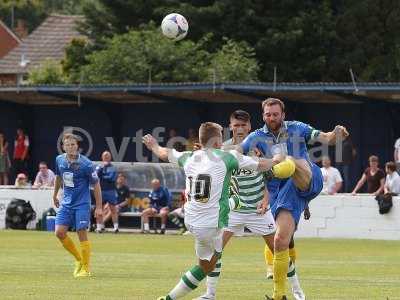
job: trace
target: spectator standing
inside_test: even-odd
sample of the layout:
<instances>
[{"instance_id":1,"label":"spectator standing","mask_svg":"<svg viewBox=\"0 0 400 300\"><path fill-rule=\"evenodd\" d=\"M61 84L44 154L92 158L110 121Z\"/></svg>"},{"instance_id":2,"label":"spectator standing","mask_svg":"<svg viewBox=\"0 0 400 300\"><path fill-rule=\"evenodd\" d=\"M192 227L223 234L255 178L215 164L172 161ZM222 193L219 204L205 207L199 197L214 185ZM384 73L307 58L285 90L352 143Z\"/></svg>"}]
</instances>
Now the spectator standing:
<instances>
[{"instance_id":1,"label":"spectator standing","mask_svg":"<svg viewBox=\"0 0 400 300\"><path fill-rule=\"evenodd\" d=\"M353 179L354 175L352 171L352 164L354 161L357 154L356 148L354 147L350 136L343 141L342 146L342 158L336 162L336 165L339 171L342 173L344 181L343 184L343 192L350 192L351 188L353 185Z\"/></svg>"},{"instance_id":2,"label":"spectator standing","mask_svg":"<svg viewBox=\"0 0 400 300\"><path fill-rule=\"evenodd\" d=\"M195 144L198 144L199 142L196 132L193 128L189 128L188 133L188 138L186 142L186 151L193 151L194 149Z\"/></svg>"},{"instance_id":3,"label":"spectator standing","mask_svg":"<svg viewBox=\"0 0 400 300\"><path fill-rule=\"evenodd\" d=\"M0 134L0 185L8 185L8 176L10 165L10 161L8 153L8 143L5 138L5 136L1 131Z\"/></svg>"},{"instance_id":4,"label":"spectator standing","mask_svg":"<svg viewBox=\"0 0 400 300\"><path fill-rule=\"evenodd\" d=\"M394 163L395 161L397 171L400 171L400 138L399 138L395 141L394 148Z\"/></svg>"},{"instance_id":5,"label":"spectator standing","mask_svg":"<svg viewBox=\"0 0 400 300\"><path fill-rule=\"evenodd\" d=\"M400 194L400 176L396 171L396 164L393 162L387 162L385 166L385 170L387 174L386 177L384 188L384 194Z\"/></svg>"},{"instance_id":6,"label":"spectator standing","mask_svg":"<svg viewBox=\"0 0 400 300\"><path fill-rule=\"evenodd\" d=\"M385 175L382 169L379 168L379 159L376 155L369 156L369 166L364 172L362 176L357 183L357 184L352 193L352 195L355 195L359 189L363 186L366 181L367 183L367 193L372 194L376 196L383 193L385 180Z\"/></svg>"},{"instance_id":7,"label":"spectator standing","mask_svg":"<svg viewBox=\"0 0 400 300\"><path fill-rule=\"evenodd\" d=\"M331 161L329 157L325 156L322 159L322 166L321 170L323 177L323 188L321 193L326 194L333 195L339 192L342 186L343 180L339 171L339 170L331 166Z\"/></svg>"},{"instance_id":8,"label":"spectator standing","mask_svg":"<svg viewBox=\"0 0 400 300\"><path fill-rule=\"evenodd\" d=\"M150 207L144 210L142 214L142 223L144 226L144 233L149 233L149 217L156 216L154 215L159 214L161 218L161 234L165 233L171 199L171 195L167 188L162 186L158 179L153 179L151 182L152 189L148 197L150 200Z\"/></svg>"},{"instance_id":9,"label":"spectator standing","mask_svg":"<svg viewBox=\"0 0 400 300\"><path fill-rule=\"evenodd\" d=\"M113 223L114 227L113 232L118 234L119 230L118 217L118 212L116 206L118 203L118 197L116 187L117 171L115 167L111 162L112 158L111 153L105 150L102 155L102 164L95 169L100 180L100 187L101 187L103 203L107 203L110 210ZM96 220L97 225L96 232L100 233L104 232L104 224L102 216Z\"/></svg>"},{"instance_id":10,"label":"spectator standing","mask_svg":"<svg viewBox=\"0 0 400 300\"><path fill-rule=\"evenodd\" d=\"M170 129L168 133L168 139L167 146L181 152L186 150L184 145L185 139L182 137L177 136L177 133L175 129Z\"/></svg>"},{"instance_id":11,"label":"spectator standing","mask_svg":"<svg viewBox=\"0 0 400 300\"><path fill-rule=\"evenodd\" d=\"M13 162L12 166L13 168L14 174L25 173L23 174L28 174L27 170L28 170L27 160L28 158L28 153L30 144L29 141L29 137L25 134L23 129L19 128L17 130L17 134L14 143L14 149Z\"/></svg>"},{"instance_id":12,"label":"spectator standing","mask_svg":"<svg viewBox=\"0 0 400 300\"><path fill-rule=\"evenodd\" d=\"M55 179L55 175L53 171L49 169L46 162L43 161L39 163L39 170L36 176L33 186L33 188L52 187L54 187Z\"/></svg>"}]
</instances>

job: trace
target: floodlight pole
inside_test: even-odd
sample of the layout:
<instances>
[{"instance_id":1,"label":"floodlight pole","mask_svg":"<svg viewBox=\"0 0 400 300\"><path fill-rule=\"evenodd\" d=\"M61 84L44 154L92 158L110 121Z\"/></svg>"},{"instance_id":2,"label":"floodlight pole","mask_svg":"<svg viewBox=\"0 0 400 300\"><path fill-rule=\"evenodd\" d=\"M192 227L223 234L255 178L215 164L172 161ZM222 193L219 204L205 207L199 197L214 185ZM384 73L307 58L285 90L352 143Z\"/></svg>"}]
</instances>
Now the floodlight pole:
<instances>
[{"instance_id":1,"label":"floodlight pole","mask_svg":"<svg viewBox=\"0 0 400 300\"><path fill-rule=\"evenodd\" d=\"M275 65L274 69L273 84L273 92L276 92L276 88L277 74L277 68Z\"/></svg>"},{"instance_id":2,"label":"floodlight pole","mask_svg":"<svg viewBox=\"0 0 400 300\"><path fill-rule=\"evenodd\" d=\"M352 68L349 69L349 70L351 77L354 89L355 89L355 92L358 92L358 89L356 83L354 74Z\"/></svg>"}]
</instances>

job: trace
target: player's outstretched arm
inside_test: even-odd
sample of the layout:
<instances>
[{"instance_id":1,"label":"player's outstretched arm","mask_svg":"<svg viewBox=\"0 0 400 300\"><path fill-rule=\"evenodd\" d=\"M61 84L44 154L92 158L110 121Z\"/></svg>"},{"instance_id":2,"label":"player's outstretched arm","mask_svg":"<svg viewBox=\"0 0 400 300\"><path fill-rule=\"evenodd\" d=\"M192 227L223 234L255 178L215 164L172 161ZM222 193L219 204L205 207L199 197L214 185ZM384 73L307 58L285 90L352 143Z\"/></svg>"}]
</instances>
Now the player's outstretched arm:
<instances>
[{"instance_id":1,"label":"player's outstretched arm","mask_svg":"<svg viewBox=\"0 0 400 300\"><path fill-rule=\"evenodd\" d=\"M156 139L150 134L148 134L143 137L143 142L149 150L153 152L156 156L162 160L167 161L168 161L168 155L169 149L164 147L161 147L158 143Z\"/></svg>"},{"instance_id":2,"label":"player's outstretched arm","mask_svg":"<svg viewBox=\"0 0 400 300\"><path fill-rule=\"evenodd\" d=\"M337 137L341 137L342 140L345 140L349 135L349 133L345 127L340 125L336 125L333 131L327 132L323 132L321 131L318 135L316 139L320 142L324 144L332 145L335 144Z\"/></svg>"}]
</instances>

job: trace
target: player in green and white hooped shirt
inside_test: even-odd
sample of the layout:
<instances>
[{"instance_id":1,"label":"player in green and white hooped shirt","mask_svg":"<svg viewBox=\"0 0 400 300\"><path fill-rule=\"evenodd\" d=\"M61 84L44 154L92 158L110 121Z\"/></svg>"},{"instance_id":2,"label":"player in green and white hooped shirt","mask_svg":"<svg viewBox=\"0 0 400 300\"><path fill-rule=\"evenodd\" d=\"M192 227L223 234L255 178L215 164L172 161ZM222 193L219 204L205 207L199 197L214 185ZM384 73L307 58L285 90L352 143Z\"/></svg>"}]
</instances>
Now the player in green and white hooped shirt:
<instances>
[{"instance_id":1,"label":"player in green and white hooped shirt","mask_svg":"<svg viewBox=\"0 0 400 300\"><path fill-rule=\"evenodd\" d=\"M143 141L148 148L161 159L178 165L184 169L186 177L186 192L188 200L185 206L185 225L195 238L195 249L200 263L184 274L179 282L167 295L158 299L165 300L174 300L184 296L196 288L206 275L215 269L216 262L222 253L222 228L228 225L228 215L230 210L238 207L238 200L229 199L229 189L232 172L241 168L261 171L265 171L273 167L284 176L290 177L294 171L293 165L288 166L287 161L280 163L280 156L269 159L258 159L240 154L236 151L225 152L219 149L222 145L222 127L216 123L208 122L201 125L199 131L199 139L203 149L192 152L180 152L159 146L154 137L147 135L143 137Z\"/></svg>"},{"instance_id":2,"label":"player in green and white hooped shirt","mask_svg":"<svg viewBox=\"0 0 400 300\"><path fill-rule=\"evenodd\" d=\"M257 235L261 235L270 249L273 249L274 245L275 222L270 210L268 209L269 201L269 195L265 185L266 183L265 173L246 169L239 169L233 173L231 180L230 196L239 198L241 202L241 207L230 212L228 226L224 229L223 238L223 246L224 248L234 234L241 235L246 227L252 232ZM232 138L224 143L222 149L232 148L231 146L240 144L251 131L250 115L246 111L238 110L231 114L229 127L232 132ZM222 266L221 258L216 262L216 267L207 277L207 292L195 300L215 300L216 289ZM304 295L300 287L294 267L292 263L288 275L288 279L296 289L295 299L300 300L305 299L296 297L299 294Z\"/></svg>"}]
</instances>

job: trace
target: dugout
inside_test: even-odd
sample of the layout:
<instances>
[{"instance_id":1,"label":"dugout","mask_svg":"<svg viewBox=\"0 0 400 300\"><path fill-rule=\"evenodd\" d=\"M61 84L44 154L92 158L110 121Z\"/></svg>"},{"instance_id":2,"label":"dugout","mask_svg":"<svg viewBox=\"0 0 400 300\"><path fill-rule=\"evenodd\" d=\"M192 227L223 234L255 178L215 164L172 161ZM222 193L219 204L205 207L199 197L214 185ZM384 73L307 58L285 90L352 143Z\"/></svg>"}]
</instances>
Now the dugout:
<instances>
[{"instance_id":1,"label":"dugout","mask_svg":"<svg viewBox=\"0 0 400 300\"><path fill-rule=\"evenodd\" d=\"M93 144L91 159L98 160L102 151L110 146L105 137L112 137L116 149L121 150L120 146L125 143L126 147L122 161L137 161L138 149L132 140L137 132L143 129L143 133L151 132L153 128L160 126L177 129L179 135L186 136L188 127L197 129L202 121L216 121L227 127L229 114L236 109L243 109L252 114L252 125L254 129L262 125L260 102L267 97L278 97L285 101L287 108L287 120L296 119L301 120L323 130L331 130L336 123L341 123L350 129L354 145L357 149L357 157L352 167L354 177L358 177L365 165L370 154L377 154L381 159L381 165L385 162L393 159L393 145L396 138L400 136L400 83L306 83L172 83L170 84L93 85L33 86L0 86L0 130L4 132L8 141L13 141L17 126L25 128L31 140L31 169L36 171L36 166L39 161L44 160L49 162L49 167L53 168L53 161L57 151L57 138L65 125L82 128L90 134ZM89 143L84 139L82 148L87 148ZM10 154L13 147L10 143ZM149 154L144 150L144 156Z\"/></svg>"}]
</instances>

